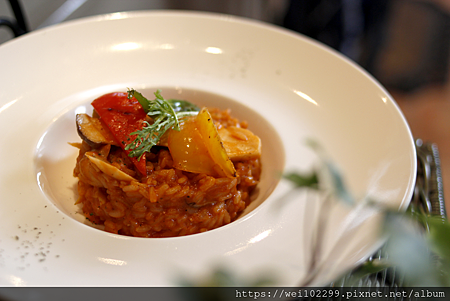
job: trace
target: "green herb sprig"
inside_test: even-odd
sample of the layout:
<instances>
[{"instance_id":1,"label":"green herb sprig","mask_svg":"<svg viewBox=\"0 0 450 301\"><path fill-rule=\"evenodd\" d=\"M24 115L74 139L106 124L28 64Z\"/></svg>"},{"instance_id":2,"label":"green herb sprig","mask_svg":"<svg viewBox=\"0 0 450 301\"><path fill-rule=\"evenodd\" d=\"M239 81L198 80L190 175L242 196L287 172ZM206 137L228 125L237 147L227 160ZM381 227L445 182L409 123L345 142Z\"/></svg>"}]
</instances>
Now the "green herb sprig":
<instances>
[{"instance_id":1,"label":"green herb sprig","mask_svg":"<svg viewBox=\"0 0 450 301\"><path fill-rule=\"evenodd\" d=\"M157 144L161 138L169 129L180 130L180 121L185 117L197 115L200 110L198 107L191 103L183 100L177 100L173 99L167 100L162 97L161 90L157 90L154 94L156 98L153 100L149 100L140 93L133 89L128 89L128 99L135 97L141 105L148 116L152 117L153 123L145 122L146 125L141 129L130 134L131 135L136 135L136 138L124 148L130 151L128 156L141 158L144 153L150 151L153 146L157 145Z\"/></svg>"}]
</instances>

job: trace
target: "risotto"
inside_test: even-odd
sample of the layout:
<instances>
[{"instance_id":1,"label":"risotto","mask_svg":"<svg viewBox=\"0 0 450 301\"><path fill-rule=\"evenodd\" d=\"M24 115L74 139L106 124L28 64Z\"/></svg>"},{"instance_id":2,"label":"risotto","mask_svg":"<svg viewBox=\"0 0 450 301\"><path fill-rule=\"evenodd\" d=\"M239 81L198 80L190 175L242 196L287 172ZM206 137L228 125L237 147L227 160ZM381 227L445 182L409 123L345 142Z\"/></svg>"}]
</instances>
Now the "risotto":
<instances>
[{"instance_id":1,"label":"risotto","mask_svg":"<svg viewBox=\"0 0 450 301\"><path fill-rule=\"evenodd\" d=\"M229 110L221 110L213 108L203 108L199 110L189 110L193 114L179 119L179 123L167 129L165 133L159 133L158 141L149 148L143 148L144 139L136 140L143 131L159 122L155 114L142 113L142 104L128 93L117 93L104 95L99 100L111 99L124 101L134 109L141 118L129 118L133 113L115 107L109 102L105 107L105 112L115 111L113 121L120 124L115 130L106 116L101 114L102 109L97 100L93 101L94 111L93 116L77 115L77 126L82 142L77 144L79 151L73 175L78 178L78 201L86 218L95 224L103 225L106 232L139 237L170 237L188 235L207 231L227 224L235 220L251 201L251 195L259 180L261 171L259 138L247 129L247 123L239 121L231 116ZM127 144L114 131L124 136L124 126L132 126L126 136ZM140 157L132 155L131 141L135 141L134 150L141 148ZM120 113L127 117L125 123L118 121ZM155 132L143 137L155 141Z\"/></svg>"}]
</instances>

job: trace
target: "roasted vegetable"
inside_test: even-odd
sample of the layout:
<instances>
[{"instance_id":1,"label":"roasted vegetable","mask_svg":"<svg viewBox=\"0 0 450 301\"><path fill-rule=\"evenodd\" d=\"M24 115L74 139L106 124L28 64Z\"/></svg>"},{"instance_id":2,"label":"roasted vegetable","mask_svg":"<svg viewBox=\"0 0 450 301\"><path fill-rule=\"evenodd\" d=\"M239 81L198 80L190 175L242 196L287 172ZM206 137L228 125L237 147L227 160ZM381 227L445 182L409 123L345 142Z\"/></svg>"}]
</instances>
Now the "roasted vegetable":
<instances>
[{"instance_id":1,"label":"roasted vegetable","mask_svg":"<svg viewBox=\"0 0 450 301\"><path fill-rule=\"evenodd\" d=\"M92 147L97 148L103 144L116 145L122 147L141 174L147 175L145 154L150 151L153 146L158 145L168 147L172 156L175 168L195 173L204 173L218 177L236 177L236 172L232 161L246 160L256 158L261 155L261 143L259 138L250 131L242 128L230 126L226 128L222 128L218 131L208 110L204 108L199 112L199 108L189 102L180 100L165 100L161 95L159 89L155 94L156 100L147 100L141 93L131 89L126 93L117 92L103 95L92 102L95 117L91 117L85 114L77 114L77 129L81 138ZM88 157L91 162L100 165L94 158Z\"/></svg>"},{"instance_id":2,"label":"roasted vegetable","mask_svg":"<svg viewBox=\"0 0 450 301\"><path fill-rule=\"evenodd\" d=\"M224 147L228 155L232 161L247 160L256 158L260 157L261 153L261 142L259 137L255 135L249 130L232 126L225 128L221 128L218 132L223 142Z\"/></svg>"},{"instance_id":3,"label":"roasted vegetable","mask_svg":"<svg viewBox=\"0 0 450 301\"><path fill-rule=\"evenodd\" d=\"M209 175L218 176L219 174L215 167L216 163L212 159L203 141L203 138L199 131L195 118L191 118L186 120L180 124L180 131L171 130L168 135L168 145L174 164L175 168L186 171L196 173L205 173Z\"/></svg>"},{"instance_id":4,"label":"roasted vegetable","mask_svg":"<svg viewBox=\"0 0 450 301\"><path fill-rule=\"evenodd\" d=\"M218 165L221 170L221 174L222 174L228 177L236 177L236 172L233 164L229 158L223 145L223 143L218 133L217 129L209 112L206 108L203 108L196 117L196 121L201 135L210 155L215 163Z\"/></svg>"},{"instance_id":5,"label":"roasted vegetable","mask_svg":"<svg viewBox=\"0 0 450 301\"><path fill-rule=\"evenodd\" d=\"M216 128L208 111L205 107L199 112L197 116L184 121L180 125L180 131L170 130L168 137L168 146L173 159L175 168L196 173L207 173L205 174L221 177L236 177L236 172L233 164L230 160L223 146Z\"/></svg>"},{"instance_id":6,"label":"roasted vegetable","mask_svg":"<svg viewBox=\"0 0 450 301\"><path fill-rule=\"evenodd\" d=\"M98 118L93 118L86 114L76 114L76 120L77 130L80 137L93 148L97 148L104 144L119 145L116 141L114 137L111 133L101 122Z\"/></svg>"},{"instance_id":7,"label":"roasted vegetable","mask_svg":"<svg viewBox=\"0 0 450 301\"><path fill-rule=\"evenodd\" d=\"M149 123L145 120L147 115L135 98L128 98L127 93L120 92L116 92L101 96L93 101L92 105L99 116L100 120L106 125L114 137L117 144L121 146L128 155L131 152L127 149L127 145L132 142L136 135L131 134L146 126ZM145 152L140 158L130 157L131 160L142 175L147 175L146 165Z\"/></svg>"}]
</instances>

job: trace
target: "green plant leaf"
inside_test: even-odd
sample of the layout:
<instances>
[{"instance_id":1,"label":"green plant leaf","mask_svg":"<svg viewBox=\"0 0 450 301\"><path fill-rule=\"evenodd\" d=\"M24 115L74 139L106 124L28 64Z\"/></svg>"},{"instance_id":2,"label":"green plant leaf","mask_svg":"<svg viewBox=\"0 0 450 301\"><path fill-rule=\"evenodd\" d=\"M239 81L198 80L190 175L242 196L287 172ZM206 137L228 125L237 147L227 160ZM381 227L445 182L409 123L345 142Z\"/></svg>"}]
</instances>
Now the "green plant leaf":
<instances>
[{"instance_id":1,"label":"green plant leaf","mask_svg":"<svg viewBox=\"0 0 450 301\"><path fill-rule=\"evenodd\" d=\"M417 222L413 220L403 213L387 211L385 214L384 225L384 231L388 236L386 248L390 263L394 266L398 268L400 273L405 277L405 281L408 286L439 286L443 284L443 280L433 260L425 234L419 226Z\"/></svg>"},{"instance_id":2,"label":"green plant leaf","mask_svg":"<svg viewBox=\"0 0 450 301\"><path fill-rule=\"evenodd\" d=\"M345 181L344 177L341 172L337 165L331 160L329 155L317 141L313 139L306 139L305 144L309 147L316 153L320 160L321 167L317 172L317 177L318 177L320 186L325 190L329 190L333 194L345 203L351 206L355 204L355 200L351 193L348 190Z\"/></svg>"},{"instance_id":3,"label":"green plant leaf","mask_svg":"<svg viewBox=\"0 0 450 301\"><path fill-rule=\"evenodd\" d=\"M179 124L180 120L186 117L196 115L200 111L198 107L186 101L174 100L168 101L163 98L159 89L154 94L156 98L153 100L149 100L140 93L133 89L128 89L128 98L135 97L141 105L146 113L154 119L152 124L145 122L146 126L141 129L130 134L131 135L136 135L136 137L131 143L127 145L126 150L129 150L129 156L141 158L145 152L149 152L153 146L157 145L162 136L170 129L180 130Z\"/></svg>"},{"instance_id":4,"label":"green plant leaf","mask_svg":"<svg viewBox=\"0 0 450 301\"><path fill-rule=\"evenodd\" d=\"M438 216L427 217L427 222L429 229L429 233L428 238L431 247L434 252L442 258L446 260L450 261L450 224L448 220Z\"/></svg>"},{"instance_id":5,"label":"green plant leaf","mask_svg":"<svg viewBox=\"0 0 450 301\"><path fill-rule=\"evenodd\" d=\"M329 175L324 175L324 177L327 177L331 183L331 188L333 192L339 199L343 201L348 205L354 205L355 201L352 195L348 190L344 181L344 179L339 169L335 165L328 161L324 161L325 172Z\"/></svg>"},{"instance_id":6,"label":"green plant leaf","mask_svg":"<svg viewBox=\"0 0 450 301\"><path fill-rule=\"evenodd\" d=\"M307 188L318 189L318 182L319 184L318 178L316 173L305 175L299 173L291 172L293 173L288 173L283 176L284 179L288 180L292 183L298 188Z\"/></svg>"}]
</instances>

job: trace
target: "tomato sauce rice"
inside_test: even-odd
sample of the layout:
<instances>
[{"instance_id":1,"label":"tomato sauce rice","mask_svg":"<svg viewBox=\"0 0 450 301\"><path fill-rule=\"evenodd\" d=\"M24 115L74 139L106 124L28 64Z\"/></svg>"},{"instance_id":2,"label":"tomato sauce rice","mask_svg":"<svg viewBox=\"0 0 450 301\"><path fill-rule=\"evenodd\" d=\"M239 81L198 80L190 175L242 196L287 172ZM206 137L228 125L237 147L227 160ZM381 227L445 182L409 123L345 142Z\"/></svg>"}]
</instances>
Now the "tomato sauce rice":
<instances>
[{"instance_id":1,"label":"tomato sauce rice","mask_svg":"<svg viewBox=\"0 0 450 301\"><path fill-rule=\"evenodd\" d=\"M73 175L78 178L78 201L86 218L95 224L104 225L105 232L138 237L172 237L188 235L207 231L227 224L235 220L251 201L251 195L260 178L261 168L260 158L232 161L236 171L236 177L216 177L202 173L193 173L174 168L174 163L170 152L166 147L156 146L145 157L147 174L143 175L138 171L122 148L112 145L91 146L84 141L79 145L80 149ZM217 129L231 126L247 128L247 124L231 117L229 111L221 111L217 109L209 109ZM98 158L120 170L124 174L111 173L100 168L92 162L92 157Z\"/></svg>"}]
</instances>

